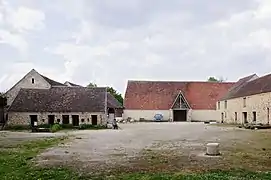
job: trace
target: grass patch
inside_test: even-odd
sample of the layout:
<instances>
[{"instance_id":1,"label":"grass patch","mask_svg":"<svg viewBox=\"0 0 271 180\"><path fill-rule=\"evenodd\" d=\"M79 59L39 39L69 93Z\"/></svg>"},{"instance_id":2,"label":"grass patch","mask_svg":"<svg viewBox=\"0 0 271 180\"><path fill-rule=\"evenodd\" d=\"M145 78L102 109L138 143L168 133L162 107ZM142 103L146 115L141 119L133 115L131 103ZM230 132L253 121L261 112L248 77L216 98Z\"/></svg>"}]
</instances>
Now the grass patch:
<instances>
[{"instance_id":1,"label":"grass patch","mask_svg":"<svg viewBox=\"0 0 271 180\"><path fill-rule=\"evenodd\" d=\"M232 148L225 152L225 159L228 164L231 164L232 167L237 168L244 168L254 170L260 170L264 171L271 170L271 140L270 142L271 137L270 130L260 130L254 131L248 130L251 131L251 137L248 139L244 139L244 141L240 142L236 142L236 144Z\"/></svg>"},{"instance_id":2,"label":"grass patch","mask_svg":"<svg viewBox=\"0 0 271 180\"><path fill-rule=\"evenodd\" d=\"M47 139L33 141L26 143L20 144L11 149L6 149L4 148L0 149L0 174L1 180L23 180L21 179L30 180L36 180L40 179L45 180L54 179L63 180L78 179L79 175L67 169L63 168L42 168L36 167L32 164L31 160L42 151L61 142L65 140L65 138L45 138Z\"/></svg>"},{"instance_id":3,"label":"grass patch","mask_svg":"<svg viewBox=\"0 0 271 180\"><path fill-rule=\"evenodd\" d=\"M234 180L232 179L239 180L270 180L271 176L271 173L261 173L242 171L232 171L228 172L222 171L215 171L211 172L202 174L182 174L178 173L172 174L163 173L147 174L142 173L124 174L119 176L115 176L107 177L108 178L103 177L102 179L115 180Z\"/></svg>"}]
</instances>

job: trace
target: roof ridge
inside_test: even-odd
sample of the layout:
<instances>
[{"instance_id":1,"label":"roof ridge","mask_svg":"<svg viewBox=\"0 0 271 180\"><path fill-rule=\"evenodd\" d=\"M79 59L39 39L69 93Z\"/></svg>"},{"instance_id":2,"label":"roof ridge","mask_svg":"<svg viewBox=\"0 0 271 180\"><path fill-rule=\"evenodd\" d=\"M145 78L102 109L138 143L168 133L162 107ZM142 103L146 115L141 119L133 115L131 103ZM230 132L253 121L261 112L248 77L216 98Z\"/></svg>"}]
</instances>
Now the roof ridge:
<instances>
[{"instance_id":1,"label":"roof ridge","mask_svg":"<svg viewBox=\"0 0 271 180\"><path fill-rule=\"evenodd\" d=\"M229 84L233 83L237 83L232 81L226 82L220 82L204 81L179 81L175 80L177 81L171 80L170 81L164 80L128 80L128 82L154 82L169 83L214 83L225 84L229 83Z\"/></svg>"},{"instance_id":2,"label":"roof ridge","mask_svg":"<svg viewBox=\"0 0 271 180\"><path fill-rule=\"evenodd\" d=\"M37 72L39 74L41 75L39 76L43 76L41 77L45 79L44 80L48 82L51 86L59 85L60 86L66 86L66 85L52 79L47 77L48 76L43 75Z\"/></svg>"}]
</instances>

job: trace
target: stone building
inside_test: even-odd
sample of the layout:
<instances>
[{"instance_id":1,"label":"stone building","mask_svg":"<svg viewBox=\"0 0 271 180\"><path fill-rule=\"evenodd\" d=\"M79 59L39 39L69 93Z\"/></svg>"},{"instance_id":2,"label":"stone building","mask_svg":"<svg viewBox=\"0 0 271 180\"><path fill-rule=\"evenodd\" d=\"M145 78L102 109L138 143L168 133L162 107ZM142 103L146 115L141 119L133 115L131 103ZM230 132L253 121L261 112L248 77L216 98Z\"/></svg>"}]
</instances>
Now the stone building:
<instances>
[{"instance_id":1,"label":"stone building","mask_svg":"<svg viewBox=\"0 0 271 180\"><path fill-rule=\"evenodd\" d=\"M107 88L100 87L94 88L88 88L79 86L72 83L68 85L57 82L39 74L36 70L32 70L7 92L6 94L8 105L8 116L7 125L34 125L35 121L39 124L52 124L56 123L65 124L71 124L78 127L81 123L94 125L107 123L109 114L114 117L116 111L123 108L120 104L111 94L107 92Z\"/></svg>"},{"instance_id":2,"label":"stone building","mask_svg":"<svg viewBox=\"0 0 271 180\"><path fill-rule=\"evenodd\" d=\"M227 123L243 124L246 123L255 123L270 124L271 95L271 74L262 77L258 77L255 73L253 75L240 79L228 92L226 95L217 102L217 110L220 115L220 122Z\"/></svg>"},{"instance_id":3,"label":"stone building","mask_svg":"<svg viewBox=\"0 0 271 180\"><path fill-rule=\"evenodd\" d=\"M202 121L219 120L219 114L216 110L216 102L225 95L234 84L229 82L179 82L157 81L128 81L124 102L124 119L131 118L135 120L155 120L154 116L158 114L163 116L163 120L170 121Z\"/></svg>"}]
</instances>

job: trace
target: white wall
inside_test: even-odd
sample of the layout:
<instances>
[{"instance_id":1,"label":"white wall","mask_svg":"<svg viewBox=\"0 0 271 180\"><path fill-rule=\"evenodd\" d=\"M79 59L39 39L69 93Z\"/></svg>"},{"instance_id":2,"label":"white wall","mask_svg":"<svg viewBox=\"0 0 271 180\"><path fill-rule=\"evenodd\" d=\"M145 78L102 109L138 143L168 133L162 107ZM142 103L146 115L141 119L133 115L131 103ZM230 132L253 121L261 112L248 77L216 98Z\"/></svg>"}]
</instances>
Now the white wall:
<instances>
[{"instance_id":1,"label":"white wall","mask_svg":"<svg viewBox=\"0 0 271 180\"><path fill-rule=\"evenodd\" d=\"M161 114L163 115L163 119L165 120L169 120L171 118L171 114L170 110L124 110L123 118L126 119L129 117L133 118L133 119L138 121L140 118L144 118L146 120L154 120L155 113L156 114Z\"/></svg>"},{"instance_id":2,"label":"white wall","mask_svg":"<svg viewBox=\"0 0 271 180\"><path fill-rule=\"evenodd\" d=\"M192 110L191 116L191 120L194 121L207 121L214 120L218 121L220 120L219 117L219 112L218 112L215 110Z\"/></svg>"},{"instance_id":3,"label":"white wall","mask_svg":"<svg viewBox=\"0 0 271 180\"><path fill-rule=\"evenodd\" d=\"M154 115L159 113L163 114L164 118L164 120L169 120L170 122L173 118L173 111L171 110L129 110L125 109L127 110L124 110L124 119L126 119L129 117L134 118L132 119L139 120L140 118L144 118L146 120L154 120ZM200 121L219 120L219 113L215 110L189 110L187 113L187 121L196 120L196 121Z\"/></svg>"}]
</instances>

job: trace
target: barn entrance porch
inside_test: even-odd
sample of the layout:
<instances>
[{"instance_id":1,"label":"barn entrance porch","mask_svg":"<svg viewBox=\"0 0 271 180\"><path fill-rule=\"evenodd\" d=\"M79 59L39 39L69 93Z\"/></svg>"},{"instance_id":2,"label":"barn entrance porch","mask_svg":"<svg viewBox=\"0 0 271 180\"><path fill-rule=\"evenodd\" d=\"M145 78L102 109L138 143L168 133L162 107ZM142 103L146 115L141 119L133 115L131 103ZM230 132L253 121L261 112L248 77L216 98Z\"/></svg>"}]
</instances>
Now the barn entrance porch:
<instances>
[{"instance_id":1,"label":"barn entrance porch","mask_svg":"<svg viewBox=\"0 0 271 180\"><path fill-rule=\"evenodd\" d=\"M176 122L182 122L187 121L187 110L173 110L173 121Z\"/></svg>"},{"instance_id":2,"label":"barn entrance porch","mask_svg":"<svg viewBox=\"0 0 271 180\"><path fill-rule=\"evenodd\" d=\"M188 110L191 109L191 108L188 102L181 91L176 95L176 96L175 100L172 105L171 107L173 111L173 121L176 122L183 122L187 121L188 117L187 119Z\"/></svg>"}]
</instances>

